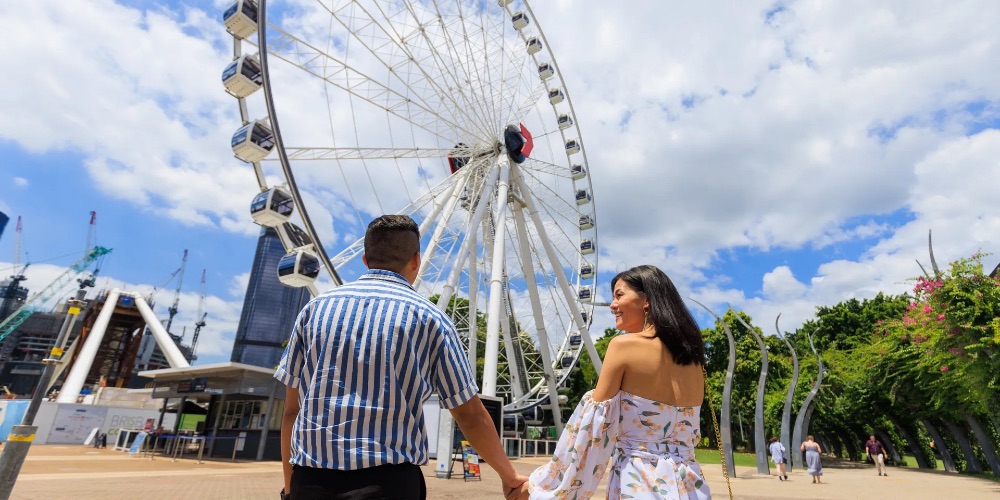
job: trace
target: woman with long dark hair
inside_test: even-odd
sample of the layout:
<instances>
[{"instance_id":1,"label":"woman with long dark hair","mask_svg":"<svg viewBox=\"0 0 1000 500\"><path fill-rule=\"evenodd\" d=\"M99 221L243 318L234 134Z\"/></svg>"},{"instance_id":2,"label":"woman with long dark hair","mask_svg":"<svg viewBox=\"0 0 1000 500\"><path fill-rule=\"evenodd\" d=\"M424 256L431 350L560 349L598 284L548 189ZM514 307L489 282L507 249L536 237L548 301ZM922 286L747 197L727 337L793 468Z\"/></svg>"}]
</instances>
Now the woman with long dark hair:
<instances>
[{"instance_id":1,"label":"woman with long dark hair","mask_svg":"<svg viewBox=\"0 0 1000 500\"><path fill-rule=\"evenodd\" d=\"M585 395L564 429L552 461L534 471L526 486L531 499L570 498L590 498L600 483L610 459L612 466L607 490L609 499L632 498L711 499L711 494L693 452L700 439L700 407L704 398L704 380L705 346L699 329L672 282L659 268L644 264L620 273L612 281L613 300L611 306L617 329L626 332L610 341L596 388Z\"/></svg>"}]
</instances>

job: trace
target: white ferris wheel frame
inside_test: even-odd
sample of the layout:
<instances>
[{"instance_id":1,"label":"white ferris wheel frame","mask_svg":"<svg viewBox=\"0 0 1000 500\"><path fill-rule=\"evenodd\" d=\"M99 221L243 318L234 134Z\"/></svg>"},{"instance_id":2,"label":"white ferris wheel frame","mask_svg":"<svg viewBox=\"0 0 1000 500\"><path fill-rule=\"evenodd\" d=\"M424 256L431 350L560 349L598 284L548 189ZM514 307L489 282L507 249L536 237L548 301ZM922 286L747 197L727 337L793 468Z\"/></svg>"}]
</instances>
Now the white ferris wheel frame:
<instances>
[{"instance_id":1,"label":"white ferris wheel frame","mask_svg":"<svg viewBox=\"0 0 1000 500\"><path fill-rule=\"evenodd\" d=\"M582 313L588 311L592 320L594 301L581 304L564 269L565 262L553 247L520 167L500 153L488 179L484 179L479 202L465 230L465 234L437 304L444 310L458 289L463 272L467 273L469 292L468 324L472 330L479 309L479 270L476 263L480 247L491 265L487 271L488 289L486 360L481 390L487 395L496 395L500 339L502 335L507 361L515 357L509 323L505 321L506 223L496 224L492 232L483 230L484 241L476 241L481 227L486 228L486 220L503 221L508 210L512 216L516 241L542 361L543 377L526 392L522 390L518 370L508 361L513 398L505 407L519 411L547 402L561 428L559 401L544 394L557 394L559 384L564 383L585 347L598 373L602 364ZM439 138L447 130L469 130L445 116L401 94L328 53L267 22L267 0L258 0L259 12L256 42L234 36L233 58L240 58L245 43L258 46L263 79L262 89L285 186L290 193L305 230L314 243L307 248L316 254L336 287L342 283L337 269L363 251L359 240L330 259L322 245L302 199L291 166L291 161L423 158L446 158L455 148L372 148L286 147L281 135L268 66L271 57L299 68L328 84L374 105ZM470 184L471 169L462 170L426 192L398 213L413 213L430 203L431 210L420 224L421 235L433 229L417 280L424 279L459 201L460 194ZM572 348L568 333L555 353L551 353L535 271L530 265L532 250L527 243L529 228L533 228L542 248L534 250L538 256L547 260L570 316L583 345ZM573 178L573 184L594 193L586 151L569 92L547 39L536 21L531 30L517 30L521 41L527 44L529 31L541 41L544 53L555 71L550 80L555 86L542 85L542 89L554 88L563 91L571 126L558 128L563 143L572 138L578 142L585 175L583 179ZM270 189L262 167L265 160L251 162L261 191ZM474 367L479 348L475 333L469 334L468 356ZM591 201L589 214L596 226L586 236L598 249L595 202ZM497 203L490 219L486 193L497 192L497 199L511 199L509 203ZM286 251L294 249L289 236L280 225L275 227ZM244 96L238 99L241 121L246 124L251 121ZM567 167L539 162L535 166L565 175ZM555 368L565 354L572 354L572 363L558 375ZM520 0L531 20L537 19L527 0ZM500 1L508 20L512 17L511 2ZM538 52L528 54L535 68L541 63ZM476 112L463 109L456 101L452 110L461 113ZM598 252L594 252L591 263L598 270ZM587 260L577 251L577 267ZM585 230L577 228L578 241L583 241ZM310 294L317 295L317 287L309 284ZM488 106L485 99L474 104L482 108ZM268 44L268 31L278 34ZM561 111L552 103L553 118ZM567 166L575 163L567 151ZM577 274L576 287L582 284Z\"/></svg>"}]
</instances>

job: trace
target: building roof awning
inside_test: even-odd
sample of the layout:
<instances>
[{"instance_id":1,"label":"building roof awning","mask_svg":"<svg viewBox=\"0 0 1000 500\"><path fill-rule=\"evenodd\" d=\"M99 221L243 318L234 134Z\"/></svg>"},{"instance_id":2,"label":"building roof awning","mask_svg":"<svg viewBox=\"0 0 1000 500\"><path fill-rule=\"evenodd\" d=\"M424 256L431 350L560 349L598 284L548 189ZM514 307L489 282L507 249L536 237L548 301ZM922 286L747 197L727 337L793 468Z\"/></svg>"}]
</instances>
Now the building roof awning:
<instances>
[{"instance_id":1,"label":"building roof awning","mask_svg":"<svg viewBox=\"0 0 1000 500\"><path fill-rule=\"evenodd\" d=\"M172 368L142 371L137 374L142 377L152 378L158 382L189 379L195 377L212 377L237 378L246 375L261 375L273 378L274 370L246 364L233 362L225 362L179 368Z\"/></svg>"}]
</instances>

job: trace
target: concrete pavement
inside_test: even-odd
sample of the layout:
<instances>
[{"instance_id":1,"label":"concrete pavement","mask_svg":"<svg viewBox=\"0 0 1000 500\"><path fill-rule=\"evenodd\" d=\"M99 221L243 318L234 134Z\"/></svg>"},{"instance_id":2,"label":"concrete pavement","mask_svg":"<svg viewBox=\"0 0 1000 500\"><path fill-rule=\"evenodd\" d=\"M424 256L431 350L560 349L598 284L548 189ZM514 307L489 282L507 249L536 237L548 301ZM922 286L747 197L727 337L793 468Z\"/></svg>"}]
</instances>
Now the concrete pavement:
<instances>
[{"instance_id":1,"label":"concrete pavement","mask_svg":"<svg viewBox=\"0 0 1000 500\"><path fill-rule=\"evenodd\" d=\"M53 500L59 499L144 500L175 499L277 499L281 483L280 465L275 462L231 462L224 460L206 461L198 465L193 457L174 461L167 457L157 456L153 459L130 456L125 452L79 446L40 445L32 447L13 492L12 499ZM828 500L869 498L918 500L956 497L968 500L1000 498L1000 483L954 474L894 467L889 470L890 477L878 477L873 467L827 460L823 484L813 485L803 471L793 471L789 482L780 482L774 477L757 477L753 468L737 467L738 478L732 481L734 497L742 500L814 498ZM435 479L433 464L424 467L430 499L501 499L499 477L487 466L483 466L483 480L476 482L464 482L460 474L461 463L456 463L454 479ZM705 466L705 473L716 499L727 498L721 466ZM548 459L526 458L515 461L516 468L526 475ZM604 498L602 489L595 498Z\"/></svg>"}]
</instances>

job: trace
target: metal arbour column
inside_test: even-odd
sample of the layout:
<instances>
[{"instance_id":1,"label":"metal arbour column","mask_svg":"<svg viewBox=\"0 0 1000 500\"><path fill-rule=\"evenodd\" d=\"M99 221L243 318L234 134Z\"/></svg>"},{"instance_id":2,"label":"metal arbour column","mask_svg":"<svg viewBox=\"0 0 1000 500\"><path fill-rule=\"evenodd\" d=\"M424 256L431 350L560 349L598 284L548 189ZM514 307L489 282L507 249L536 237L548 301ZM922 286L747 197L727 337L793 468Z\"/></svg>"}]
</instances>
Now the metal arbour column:
<instances>
[{"instance_id":1,"label":"metal arbour column","mask_svg":"<svg viewBox=\"0 0 1000 500\"><path fill-rule=\"evenodd\" d=\"M799 365L796 353L792 345L786 336L781 331L778 325L781 313L776 316L775 327L778 337L782 339L792 355L793 367L792 376L787 390L781 422L780 435L780 440L785 447L788 454L794 453L791 446L790 430L791 408L792 410L793 399L799 373ZM790 463L786 466L790 469L792 465Z\"/></svg>"},{"instance_id":2,"label":"metal arbour column","mask_svg":"<svg viewBox=\"0 0 1000 500\"><path fill-rule=\"evenodd\" d=\"M728 363L721 405L722 405L719 429L729 477L735 477L735 469L731 431L731 403L732 381L735 369L736 354L735 341L731 330L723 319L706 306L691 297L692 301L699 305L712 315L722 326L727 336L729 351ZM705 384L710 383L706 379Z\"/></svg>"},{"instance_id":3,"label":"metal arbour column","mask_svg":"<svg viewBox=\"0 0 1000 500\"><path fill-rule=\"evenodd\" d=\"M530 252L528 245L528 236L525 219L522 211L524 206L519 202L514 207L514 218L520 249L522 266L531 303L538 341L544 369L544 375L548 390L549 407L552 413L557 432L561 435L563 427L558 399L558 385L552 370L553 363L549 348L548 338L545 326L541 302L538 292L537 283L535 277L535 271L531 265Z\"/></svg>"},{"instance_id":4,"label":"metal arbour column","mask_svg":"<svg viewBox=\"0 0 1000 500\"><path fill-rule=\"evenodd\" d=\"M505 233L506 225L502 223L507 210L510 172L510 162L508 156L503 154L498 157L499 178L496 193L496 203L494 219L501 223L495 225L490 282L484 367L483 394L490 396L496 395L501 318L503 306L504 280L506 276L505 269ZM509 365L514 360L508 360Z\"/></svg>"},{"instance_id":5,"label":"metal arbour column","mask_svg":"<svg viewBox=\"0 0 1000 500\"><path fill-rule=\"evenodd\" d=\"M811 404L821 385L824 372L824 366L822 360L815 347L812 339L808 332L806 333L811 349L817 358L818 368L817 379L815 385L807 395L800 408L797 414L793 432L793 449L797 451L793 455L794 459L793 461L797 467L805 467L802 453L798 451L802 443L803 435L807 433L808 412Z\"/></svg>"},{"instance_id":6,"label":"metal arbour column","mask_svg":"<svg viewBox=\"0 0 1000 500\"><path fill-rule=\"evenodd\" d=\"M305 230L312 240L314 249L330 275L335 286L340 286L343 282L337 271L331 262L329 257L311 222L296 183L282 139L274 105L268 67L266 29L267 25L266 13L267 15L266 0L258 0L258 44L260 55L260 61L262 85L266 107L273 135L274 143L285 178L296 209L298 210Z\"/></svg>"},{"instance_id":7,"label":"metal arbour column","mask_svg":"<svg viewBox=\"0 0 1000 500\"><path fill-rule=\"evenodd\" d=\"M736 318L742 325L748 329L755 339L761 351L762 358L761 369L758 382L757 394L755 412L755 423L754 427L756 463L758 474L769 475L769 471L767 447L767 442L764 430L764 404L765 388L768 370L768 358L767 347L760 335L756 332L755 328L748 324L736 313Z\"/></svg>"},{"instance_id":8,"label":"metal arbour column","mask_svg":"<svg viewBox=\"0 0 1000 500\"><path fill-rule=\"evenodd\" d=\"M547 236L544 226L530 195L530 191L521 178L518 167L514 165L513 170L513 178L518 188L518 192L532 221L550 264L566 300L574 321L582 338L597 374L601 374L602 362L591 337L587 326L583 319L576 297L570 287L563 268L553 247Z\"/></svg>"}]
</instances>

